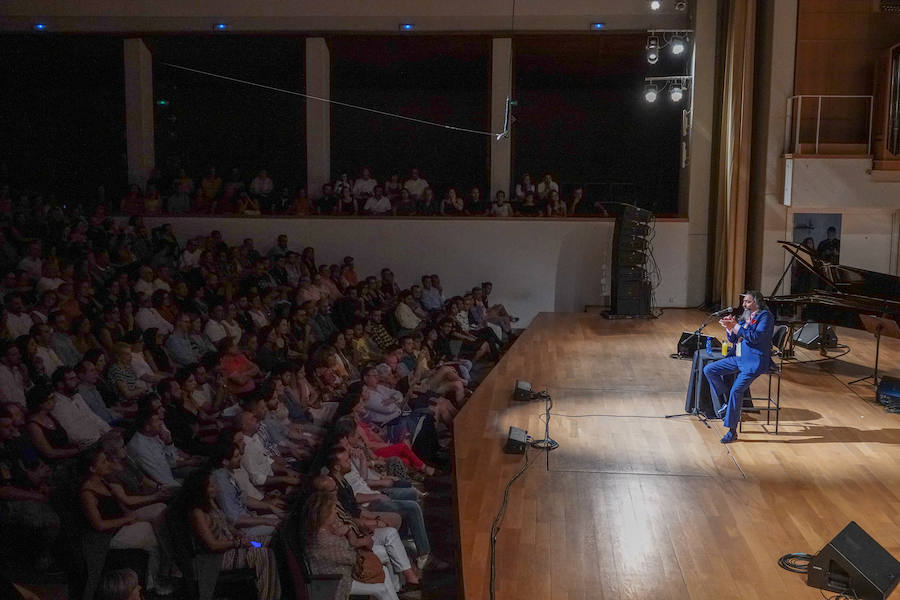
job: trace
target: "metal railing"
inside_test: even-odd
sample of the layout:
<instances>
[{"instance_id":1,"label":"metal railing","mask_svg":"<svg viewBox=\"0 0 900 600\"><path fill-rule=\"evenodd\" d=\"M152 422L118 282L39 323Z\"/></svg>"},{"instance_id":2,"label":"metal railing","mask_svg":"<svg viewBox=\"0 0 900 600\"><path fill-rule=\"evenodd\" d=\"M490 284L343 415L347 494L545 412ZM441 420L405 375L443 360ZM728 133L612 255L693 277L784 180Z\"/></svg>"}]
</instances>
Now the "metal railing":
<instances>
[{"instance_id":1,"label":"metal railing","mask_svg":"<svg viewBox=\"0 0 900 600\"><path fill-rule=\"evenodd\" d=\"M791 154L800 153L801 145L811 143L800 141L803 105L804 100L816 99L816 110L814 154L819 154L820 144L837 143L833 140L820 140L822 119L822 101L836 99L851 100L855 99L865 101L868 105L868 111L866 141L866 155L871 155L872 151L873 103L873 95L795 95L788 98L785 123L785 135L784 139L785 153ZM794 108L796 105L796 118ZM830 117L831 121L836 117Z\"/></svg>"}]
</instances>

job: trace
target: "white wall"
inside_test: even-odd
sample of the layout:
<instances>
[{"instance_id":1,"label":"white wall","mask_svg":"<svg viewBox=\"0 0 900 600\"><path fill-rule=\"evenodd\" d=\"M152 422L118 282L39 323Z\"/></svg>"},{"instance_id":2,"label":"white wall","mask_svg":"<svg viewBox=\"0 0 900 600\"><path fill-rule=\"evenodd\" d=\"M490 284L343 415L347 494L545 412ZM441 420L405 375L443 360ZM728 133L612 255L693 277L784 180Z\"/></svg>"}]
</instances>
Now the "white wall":
<instances>
[{"instance_id":1,"label":"white wall","mask_svg":"<svg viewBox=\"0 0 900 600\"><path fill-rule=\"evenodd\" d=\"M611 219L570 220L480 219L461 221L446 219L334 219L175 217L166 218L145 218L148 227L170 221L180 241L218 229L229 244L236 244L250 236L261 253L269 250L278 234L287 233L290 248L300 251L305 246L314 246L318 263L338 263L346 255L354 256L359 274L374 274L387 265L393 270L400 285L408 286L424 273L440 274L446 294L455 295L488 279L494 283L493 299L503 303L527 325L538 312L580 312L588 305L607 305L609 296L610 252L613 223ZM659 221L653 247L662 278L655 300L660 307L688 306L688 223L684 220Z\"/></svg>"}]
</instances>

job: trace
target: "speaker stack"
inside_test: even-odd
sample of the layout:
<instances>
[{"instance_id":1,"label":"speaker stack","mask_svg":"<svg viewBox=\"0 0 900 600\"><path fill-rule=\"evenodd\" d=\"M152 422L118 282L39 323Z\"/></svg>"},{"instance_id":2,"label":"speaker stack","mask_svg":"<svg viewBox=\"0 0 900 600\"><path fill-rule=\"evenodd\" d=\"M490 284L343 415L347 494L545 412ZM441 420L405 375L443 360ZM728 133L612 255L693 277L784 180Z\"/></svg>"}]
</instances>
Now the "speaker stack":
<instances>
[{"instance_id":1,"label":"speaker stack","mask_svg":"<svg viewBox=\"0 0 900 600\"><path fill-rule=\"evenodd\" d=\"M611 318L646 317L651 316L651 284L647 266L650 260L650 241L652 213L632 205L625 205L615 222L613 243L610 310L606 315Z\"/></svg>"}]
</instances>

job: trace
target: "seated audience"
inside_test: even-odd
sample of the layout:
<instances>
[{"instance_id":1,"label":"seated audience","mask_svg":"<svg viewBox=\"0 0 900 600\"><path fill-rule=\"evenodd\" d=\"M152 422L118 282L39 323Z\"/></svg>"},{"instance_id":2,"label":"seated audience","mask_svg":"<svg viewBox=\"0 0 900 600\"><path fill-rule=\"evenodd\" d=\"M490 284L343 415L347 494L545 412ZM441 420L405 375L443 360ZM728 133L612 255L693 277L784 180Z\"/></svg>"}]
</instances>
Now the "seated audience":
<instances>
[{"instance_id":1,"label":"seated audience","mask_svg":"<svg viewBox=\"0 0 900 600\"><path fill-rule=\"evenodd\" d=\"M210 470L202 470L193 474L185 483L182 493L185 499L185 506L191 531L198 541L201 548L208 552L222 555L221 567L224 571L252 567L256 573L258 600L278 600L282 597L275 556L268 543L261 547L254 547L250 541L266 540L266 536L249 536L245 530L238 529L228 518L216 501L220 497L219 480Z\"/></svg>"}]
</instances>

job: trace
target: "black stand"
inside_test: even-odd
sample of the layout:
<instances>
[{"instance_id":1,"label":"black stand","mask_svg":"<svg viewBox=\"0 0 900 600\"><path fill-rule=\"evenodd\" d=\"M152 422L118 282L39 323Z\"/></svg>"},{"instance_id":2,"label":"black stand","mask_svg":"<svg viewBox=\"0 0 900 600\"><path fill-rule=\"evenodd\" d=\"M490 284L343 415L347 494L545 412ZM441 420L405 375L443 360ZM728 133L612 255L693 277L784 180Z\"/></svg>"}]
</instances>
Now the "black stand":
<instances>
[{"instance_id":1,"label":"black stand","mask_svg":"<svg viewBox=\"0 0 900 600\"><path fill-rule=\"evenodd\" d=\"M869 315L859 314L860 318L865 326L866 330L873 334L876 340L876 353L873 374L849 382L848 384L855 384L872 378L873 384L877 387L879 383L878 365L879 361L880 345L880 339L883 334L895 338L900 338L900 328L897 323L892 319Z\"/></svg>"},{"instance_id":2,"label":"black stand","mask_svg":"<svg viewBox=\"0 0 900 600\"><path fill-rule=\"evenodd\" d=\"M546 391L544 391L534 395L545 399L545 409L544 413L545 423L545 435L543 439L539 440L535 440L530 443L532 447L549 451L555 449L560 445L550 437L549 430L550 412L553 406L551 395Z\"/></svg>"},{"instance_id":3,"label":"black stand","mask_svg":"<svg viewBox=\"0 0 900 600\"><path fill-rule=\"evenodd\" d=\"M665 415L666 419L675 417L686 416L694 416L709 429L711 428L706 417L701 412L700 414L698 403L694 403L693 409L689 412L680 413ZM695 347L697 348L696 352L700 352L700 342L702 331L715 317L710 315L698 328L694 333L696 340Z\"/></svg>"}]
</instances>

